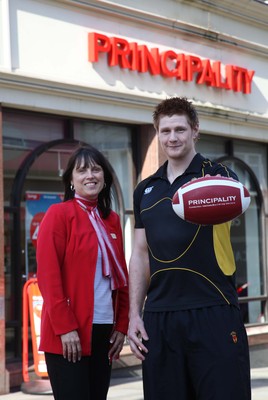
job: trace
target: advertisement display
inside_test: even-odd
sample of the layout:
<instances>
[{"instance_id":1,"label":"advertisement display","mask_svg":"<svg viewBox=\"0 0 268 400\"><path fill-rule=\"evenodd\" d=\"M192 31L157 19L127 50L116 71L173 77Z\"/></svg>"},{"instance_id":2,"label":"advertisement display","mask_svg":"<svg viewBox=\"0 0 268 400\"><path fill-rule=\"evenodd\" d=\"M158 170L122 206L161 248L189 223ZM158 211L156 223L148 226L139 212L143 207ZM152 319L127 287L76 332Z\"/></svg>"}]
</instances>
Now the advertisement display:
<instances>
[{"instance_id":1,"label":"advertisement display","mask_svg":"<svg viewBox=\"0 0 268 400\"><path fill-rule=\"evenodd\" d=\"M48 376L45 362L44 353L38 350L40 341L41 314L43 303L43 299L40 292L35 275L36 273L36 249L38 233L40 225L45 213L52 204L58 203L63 200L63 194L57 193L26 192L25 197L25 268L26 282L23 291L23 378L25 383L30 382L29 369L28 329L30 328L32 341L32 348L34 363L34 370L36 375L42 378Z\"/></svg>"},{"instance_id":2,"label":"advertisement display","mask_svg":"<svg viewBox=\"0 0 268 400\"><path fill-rule=\"evenodd\" d=\"M38 233L40 224L44 215L47 210L52 204L61 202L63 199L63 194L59 193L50 193L30 192L26 192L25 203L25 269L26 279L34 275L36 271L36 267L35 252L37 240Z\"/></svg>"},{"instance_id":3,"label":"advertisement display","mask_svg":"<svg viewBox=\"0 0 268 400\"><path fill-rule=\"evenodd\" d=\"M29 356L28 339L29 319L30 321L30 326L32 341L32 347L34 363L34 369L37 376L42 377L48 377L45 360L44 353L38 350L40 341L41 313L42 312L43 300L37 282L37 278L31 278L25 283L23 291L23 374L24 382L28 382L30 380L29 375Z\"/></svg>"}]
</instances>

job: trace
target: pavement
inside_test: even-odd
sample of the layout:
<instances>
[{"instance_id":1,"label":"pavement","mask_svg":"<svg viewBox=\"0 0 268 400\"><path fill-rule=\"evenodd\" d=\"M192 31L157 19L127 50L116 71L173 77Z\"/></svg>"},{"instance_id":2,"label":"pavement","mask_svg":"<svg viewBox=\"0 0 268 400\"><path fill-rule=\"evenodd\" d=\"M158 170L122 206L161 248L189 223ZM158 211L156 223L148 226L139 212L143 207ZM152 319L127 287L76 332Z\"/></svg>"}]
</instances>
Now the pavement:
<instances>
[{"instance_id":1,"label":"pavement","mask_svg":"<svg viewBox=\"0 0 268 400\"><path fill-rule=\"evenodd\" d=\"M143 400L142 381L141 366L133 366L119 369L112 370L112 378L107 400ZM252 395L252 400L268 400L268 367L256 368L251 369ZM31 392L31 394L18 391L5 395L0 396L0 400L53 400L53 397L47 385L47 393L44 385L42 394L37 394L33 386L28 388ZM24 392L26 388L22 386Z\"/></svg>"}]
</instances>

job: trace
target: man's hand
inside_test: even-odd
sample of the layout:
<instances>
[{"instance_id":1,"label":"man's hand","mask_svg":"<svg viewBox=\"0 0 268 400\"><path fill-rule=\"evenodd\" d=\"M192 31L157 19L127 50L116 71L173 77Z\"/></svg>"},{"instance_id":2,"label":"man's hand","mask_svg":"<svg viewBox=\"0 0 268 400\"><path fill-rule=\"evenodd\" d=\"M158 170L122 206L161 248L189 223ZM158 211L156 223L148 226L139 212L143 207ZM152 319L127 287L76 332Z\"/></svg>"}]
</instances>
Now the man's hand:
<instances>
[{"instance_id":1,"label":"man's hand","mask_svg":"<svg viewBox=\"0 0 268 400\"><path fill-rule=\"evenodd\" d=\"M128 332L128 337L131 350L135 356L139 359L143 361L145 358L144 353L148 353L148 350L141 341L147 341L149 338L144 327L143 319L139 316L136 317L130 317L130 320Z\"/></svg>"}]
</instances>

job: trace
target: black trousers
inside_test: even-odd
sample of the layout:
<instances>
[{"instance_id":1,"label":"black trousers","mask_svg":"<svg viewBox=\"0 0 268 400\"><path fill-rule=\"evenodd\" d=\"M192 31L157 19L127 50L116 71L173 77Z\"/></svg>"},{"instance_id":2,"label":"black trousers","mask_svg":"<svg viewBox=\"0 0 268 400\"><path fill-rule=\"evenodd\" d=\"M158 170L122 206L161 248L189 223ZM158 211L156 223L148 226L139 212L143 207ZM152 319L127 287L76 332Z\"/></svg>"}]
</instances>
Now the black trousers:
<instances>
[{"instance_id":1,"label":"black trousers","mask_svg":"<svg viewBox=\"0 0 268 400\"><path fill-rule=\"evenodd\" d=\"M55 400L106 400L110 382L111 370L111 366L108 359L109 341L113 325L95 324L92 331L92 352L91 356L85 356L79 361L75 363L70 362L61 355L49 353L45 353L47 368Z\"/></svg>"},{"instance_id":2,"label":"black trousers","mask_svg":"<svg viewBox=\"0 0 268 400\"><path fill-rule=\"evenodd\" d=\"M251 400L249 354L246 334L239 310L235 307L226 305L189 310L162 312L144 312L144 318L145 328L150 339L144 343L148 351L143 362L144 400Z\"/></svg>"}]
</instances>

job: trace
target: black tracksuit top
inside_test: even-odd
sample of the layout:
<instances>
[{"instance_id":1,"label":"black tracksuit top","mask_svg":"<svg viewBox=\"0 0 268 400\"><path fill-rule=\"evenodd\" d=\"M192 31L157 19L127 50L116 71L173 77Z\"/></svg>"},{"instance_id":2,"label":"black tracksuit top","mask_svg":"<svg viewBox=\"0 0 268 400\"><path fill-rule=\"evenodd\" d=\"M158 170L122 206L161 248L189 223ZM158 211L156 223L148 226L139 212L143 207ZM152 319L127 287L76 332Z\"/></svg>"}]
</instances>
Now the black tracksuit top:
<instances>
[{"instance_id":1,"label":"black tracksuit top","mask_svg":"<svg viewBox=\"0 0 268 400\"><path fill-rule=\"evenodd\" d=\"M238 307L238 298L235 286L235 262L230 239L230 232L231 222L215 225L202 226L187 222L178 217L173 210L171 200L176 190L194 177L199 177L209 174L213 176L218 174L238 180L236 174L224 165L210 161L199 154L196 154L186 171L171 184L166 177L167 161L156 173L139 183L134 192L134 202L135 228L145 228L150 264L150 272L151 278L145 305L145 311L170 311L183 310L225 304L232 304Z\"/></svg>"}]
</instances>

